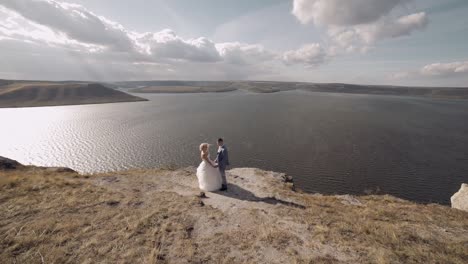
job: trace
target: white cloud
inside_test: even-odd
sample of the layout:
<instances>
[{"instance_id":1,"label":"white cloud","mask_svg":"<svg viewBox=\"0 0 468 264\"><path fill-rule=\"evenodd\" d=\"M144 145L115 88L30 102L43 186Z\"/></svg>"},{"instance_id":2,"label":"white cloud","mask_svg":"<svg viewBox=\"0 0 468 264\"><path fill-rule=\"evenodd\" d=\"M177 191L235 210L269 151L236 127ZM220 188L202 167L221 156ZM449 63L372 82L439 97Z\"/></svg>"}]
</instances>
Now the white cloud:
<instances>
[{"instance_id":1,"label":"white cloud","mask_svg":"<svg viewBox=\"0 0 468 264\"><path fill-rule=\"evenodd\" d=\"M409 35L414 31L423 29L427 26L428 22L427 16L424 12L420 12L405 16L403 16L393 21L389 19L384 19L373 24L355 27L356 32L365 43L374 43L379 40L390 38L394 38Z\"/></svg>"},{"instance_id":2,"label":"white cloud","mask_svg":"<svg viewBox=\"0 0 468 264\"><path fill-rule=\"evenodd\" d=\"M323 25L328 26L332 25L337 26L348 26L353 25L366 24L377 21L378 19L387 14L398 5L409 2L411 0L294 0L292 13L296 16L301 23L305 24L312 22L317 25Z\"/></svg>"},{"instance_id":3,"label":"white cloud","mask_svg":"<svg viewBox=\"0 0 468 264\"><path fill-rule=\"evenodd\" d=\"M445 80L450 79L451 83L453 83L456 87L460 83L466 83L468 76L468 61L457 61L459 62L435 63L428 64L419 68L410 70L397 72L392 74L388 75L388 80L414 80L427 79L431 81L431 84L434 84L434 81L441 80Z\"/></svg>"},{"instance_id":4,"label":"white cloud","mask_svg":"<svg viewBox=\"0 0 468 264\"><path fill-rule=\"evenodd\" d=\"M53 0L32 1L20 0L1 0L0 5L0 23L0 39L12 39L20 41L31 41L37 44L50 46L57 45L64 48L87 53L94 52L97 57L109 59L129 60L131 62L167 62L168 60L213 63L221 62L237 64L251 64L260 63L274 58L274 54L260 45L242 44L237 42L225 43L216 43L204 37L189 39L184 39L168 28L158 32L149 32L141 33L128 30L118 23L97 15L80 5L60 2Z\"/></svg>"},{"instance_id":5,"label":"white cloud","mask_svg":"<svg viewBox=\"0 0 468 264\"><path fill-rule=\"evenodd\" d=\"M296 77L312 76L309 67L323 64L333 56L345 52L365 52L382 40L409 35L426 27L428 20L426 13L416 13L398 17L395 10L410 0L387 0L383 1L359 0L294 0L293 14L303 23L313 23L320 27L317 32L325 30L324 42L318 43L306 44L295 50L273 52L258 44L237 43L236 37L228 38L231 42L215 42L205 37L185 38L168 29L154 32L139 32L133 31L116 22L94 13L82 6L53 0L0 0L0 54L6 63L0 63L0 72L20 73L29 78L41 79L44 72L55 78L65 78L107 80L118 79L229 79L275 79L282 74ZM271 31L281 35L288 34L289 27L280 28L278 32L274 26ZM305 65L305 70L293 67L284 67L293 64ZM316 39L305 38L304 43L317 42ZM467 73L462 66L452 72L460 71ZM262 38L253 38L264 43L269 43ZM435 76L436 70L430 69L431 74ZM255 16L250 22L255 22L259 17ZM286 46L281 43L275 49ZM265 31L271 30L265 26ZM422 76L422 70L417 73ZM406 78L402 75L397 77Z\"/></svg>"},{"instance_id":6,"label":"white cloud","mask_svg":"<svg viewBox=\"0 0 468 264\"><path fill-rule=\"evenodd\" d=\"M204 62L213 62L221 60L221 58L215 46L215 43L208 39L203 37L185 40L175 34L171 29L167 29L154 33L150 32L142 34L136 34L135 38L136 44L139 48L141 52L154 58L169 59L174 59Z\"/></svg>"},{"instance_id":7,"label":"white cloud","mask_svg":"<svg viewBox=\"0 0 468 264\"><path fill-rule=\"evenodd\" d=\"M412 0L356 0L352 1L334 0L294 0L292 13L297 17L300 22L304 24L311 23L326 29L327 35L326 40L329 46L327 49L329 55L334 56L341 53L360 52L365 52L374 46L378 41L392 38L396 38L409 35L415 31L424 29L428 23L427 15L423 12L402 16L394 19L391 14L396 8L409 2Z\"/></svg>"},{"instance_id":8,"label":"white cloud","mask_svg":"<svg viewBox=\"0 0 468 264\"><path fill-rule=\"evenodd\" d=\"M216 44L216 48L225 61L229 63L236 64L252 64L267 61L274 59L276 55L272 52L265 49L262 45L254 44L248 44L236 42L228 42L226 43L222 43Z\"/></svg>"},{"instance_id":9,"label":"white cloud","mask_svg":"<svg viewBox=\"0 0 468 264\"><path fill-rule=\"evenodd\" d=\"M425 66L420 69L420 74L427 76L435 76L444 77L456 75L464 75L468 74L468 61L461 61L461 62L439 63L433 63Z\"/></svg>"},{"instance_id":10,"label":"white cloud","mask_svg":"<svg viewBox=\"0 0 468 264\"><path fill-rule=\"evenodd\" d=\"M44 71L56 78L111 80L155 78L168 79L233 79L266 78L276 71L275 65L266 64L280 56L258 44L248 44L236 42L216 43L205 37L183 38L170 29L153 32L137 32L129 30L118 23L96 14L79 5L50 0L0 0L0 45L3 59L11 62L0 64L0 72L18 72L30 78L42 79ZM43 62L51 60L55 61L43 68ZM63 77L68 70L68 77Z\"/></svg>"},{"instance_id":11,"label":"white cloud","mask_svg":"<svg viewBox=\"0 0 468 264\"><path fill-rule=\"evenodd\" d=\"M7 8L16 12L26 19L38 24L46 27L58 33L57 35L64 34L67 38L81 42L109 47L121 51L127 51L133 48L132 40L128 36L127 31L119 24L96 15L82 6L74 4L64 3L52 0L40 1L12 0L3 0L0 4Z\"/></svg>"},{"instance_id":12,"label":"white cloud","mask_svg":"<svg viewBox=\"0 0 468 264\"><path fill-rule=\"evenodd\" d=\"M108 52L121 52L133 54L133 58L137 58L141 60L160 60L169 59L206 62L212 62L221 60L213 42L203 37L185 40L178 36L172 30L163 30L159 32L137 33L126 29L120 24L93 13L80 5L65 3L49 0L45 1L3 0L0 4L11 10L2 9L10 18L10 27L0 32L10 37L15 36L23 39L33 37L44 42L62 44L69 47L72 42L96 49L104 49ZM21 20L21 24L13 24L15 20ZM17 14L12 14L12 10Z\"/></svg>"},{"instance_id":13,"label":"white cloud","mask_svg":"<svg viewBox=\"0 0 468 264\"><path fill-rule=\"evenodd\" d=\"M41 25L27 19L15 12L4 7L0 4L0 38L33 43L40 45L57 46L61 46L68 49L81 50L85 49L91 51L95 51L100 46L80 42L72 39L67 38L64 34L60 34L46 26Z\"/></svg>"},{"instance_id":14,"label":"white cloud","mask_svg":"<svg viewBox=\"0 0 468 264\"><path fill-rule=\"evenodd\" d=\"M395 38L408 35L415 31L424 29L428 23L428 18L424 12L420 12L400 17L395 20L387 18L383 18L371 24L359 25L351 27L330 27L328 30L328 34L331 44L331 53L335 54L340 52L338 51L351 52L359 51L364 52L371 47L377 42L386 39Z\"/></svg>"},{"instance_id":15,"label":"white cloud","mask_svg":"<svg viewBox=\"0 0 468 264\"><path fill-rule=\"evenodd\" d=\"M296 50L292 50L288 51L283 54L283 61L287 64L303 64L309 66L316 66L321 64L325 62L326 57L326 53L319 43L314 43L305 45Z\"/></svg>"}]
</instances>

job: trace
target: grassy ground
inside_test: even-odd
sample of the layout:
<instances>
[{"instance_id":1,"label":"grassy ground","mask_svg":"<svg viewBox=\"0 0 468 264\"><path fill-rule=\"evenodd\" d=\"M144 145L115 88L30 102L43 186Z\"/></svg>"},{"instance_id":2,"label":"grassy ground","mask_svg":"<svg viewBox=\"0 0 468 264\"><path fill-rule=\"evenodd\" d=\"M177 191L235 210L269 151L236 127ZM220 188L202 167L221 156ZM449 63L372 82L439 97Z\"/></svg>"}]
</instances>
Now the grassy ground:
<instances>
[{"instance_id":1,"label":"grassy ground","mask_svg":"<svg viewBox=\"0 0 468 264\"><path fill-rule=\"evenodd\" d=\"M229 193L207 193L208 199L199 198L193 169L163 170L142 170L94 175L81 175L71 172L27 167L14 170L0 172L0 258L3 263L253 263L468 263L468 213L438 205L421 205L388 196L365 196L352 198L351 202L346 197L314 195L291 191L291 185L280 181L280 176L258 170L237 169L229 172L230 189Z\"/></svg>"}]
</instances>

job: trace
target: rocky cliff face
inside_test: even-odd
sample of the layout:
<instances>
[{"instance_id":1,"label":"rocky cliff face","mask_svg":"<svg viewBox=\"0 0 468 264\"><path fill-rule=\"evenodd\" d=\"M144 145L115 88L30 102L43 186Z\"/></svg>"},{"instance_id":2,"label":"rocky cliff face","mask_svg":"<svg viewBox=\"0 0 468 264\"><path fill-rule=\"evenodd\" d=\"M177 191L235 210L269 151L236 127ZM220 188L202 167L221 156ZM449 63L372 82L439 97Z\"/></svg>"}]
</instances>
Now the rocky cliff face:
<instances>
[{"instance_id":1,"label":"rocky cliff face","mask_svg":"<svg viewBox=\"0 0 468 264\"><path fill-rule=\"evenodd\" d=\"M16 166L16 168L0 171L0 258L6 262L33 263L96 262L155 263L423 263L466 263L468 236L468 212L434 204L421 205L386 195L374 196L329 196L303 193L294 189L292 178L284 174L251 168L236 168L227 172L228 191L200 194L194 168L139 170L106 173L97 175L81 175L71 170L61 170L28 166Z\"/></svg>"},{"instance_id":2,"label":"rocky cliff face","mask_svg":"<svg viewBox=\"0 0 468 264\"><path fill-rule=\"evenodd\" d=\"M451 197L451 202L452 208L457 208L455 209L463 210L468 212L468 184L464 183L461 186L460 190Z\"/></svg>"}]
</instances>

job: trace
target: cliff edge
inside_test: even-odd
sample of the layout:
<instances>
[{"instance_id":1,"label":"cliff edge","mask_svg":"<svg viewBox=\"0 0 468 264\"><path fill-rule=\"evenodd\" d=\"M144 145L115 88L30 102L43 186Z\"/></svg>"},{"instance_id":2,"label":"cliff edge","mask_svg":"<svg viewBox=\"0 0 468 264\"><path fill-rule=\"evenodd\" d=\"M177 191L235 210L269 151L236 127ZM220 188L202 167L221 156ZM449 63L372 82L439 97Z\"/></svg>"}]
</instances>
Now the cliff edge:
<instances>
[{"instance_id":1,"label":"cliff edge","mask_svg":"<svg viewBox=\"0 0 468 264\"><path fill-rule=\"evenodd\" d=\"M31 263L59 263L68 262L93 263L107 262L138 263L422 263L465 263L468 259L468 213L437 204L421 205L386 195L372 196L330 196L303 193L294 189L293 179L285 174L250 168L236 168L227 172L229 187L227 192L210 192L200 196L194 168L138 170L90 175L81 175L69 169L26 166L16 164L0 170L0 258L6 262Z\"/></svg>"},{"instance_id":2,"label":"cliff edge","mask_svg":"<svg viewBox=\"0 0 468 264\"><path fill-rule=\"evenodd\" d=\"M451 197L451 201L452 207L453 208L466 211L468 212L468 184L464 183L463 183L460 188L458 192L457 192Z\"/></svg>"}]
</instances>

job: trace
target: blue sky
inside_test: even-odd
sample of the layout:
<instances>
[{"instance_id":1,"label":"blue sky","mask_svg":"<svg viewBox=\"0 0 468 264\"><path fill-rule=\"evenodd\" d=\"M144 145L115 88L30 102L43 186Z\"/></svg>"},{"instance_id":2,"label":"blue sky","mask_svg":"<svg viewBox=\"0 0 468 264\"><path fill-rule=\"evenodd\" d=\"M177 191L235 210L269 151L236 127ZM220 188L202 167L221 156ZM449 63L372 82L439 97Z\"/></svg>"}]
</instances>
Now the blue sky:
<instances>
[{"instance_id":1,"label":"blue sky","mask_svg":"<svg viewBox=\"0 0 468 264\"><path fill-rule=\"evenodd\" d=\"M0 63L0 78L66 80L72 79L104 81L121 80L180 79L201 80L266 80L408 85L453 86L468 86L468 0L260 0L256 1L186 0L157 1L91 0L67 0L63 1L41 0L0 0L0 55L4 58Z\"/></svg>"}]
</instances>

